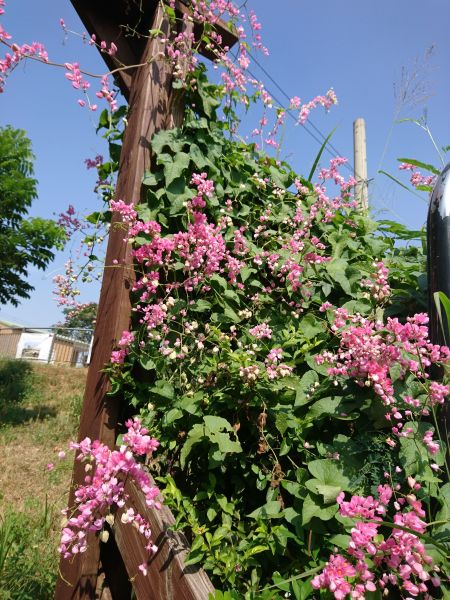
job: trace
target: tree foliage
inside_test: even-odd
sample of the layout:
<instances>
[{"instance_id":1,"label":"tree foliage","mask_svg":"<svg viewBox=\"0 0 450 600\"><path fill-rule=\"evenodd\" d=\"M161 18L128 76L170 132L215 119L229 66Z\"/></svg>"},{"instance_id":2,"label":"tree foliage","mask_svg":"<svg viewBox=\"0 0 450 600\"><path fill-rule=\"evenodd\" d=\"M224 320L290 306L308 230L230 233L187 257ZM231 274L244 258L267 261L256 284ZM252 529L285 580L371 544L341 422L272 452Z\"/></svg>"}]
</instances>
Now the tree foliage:
<instances>
[{"instance_id":1,"label":"tree foliage","mask_svg":"<svg viewBox=\"0 0 450 600\"><path fill-rule=\"evenodd\" d=\"M30 266L44 270L54 257L54 250L63 248L65 235L61 227L52 220L26 216L33 201L37 196L37 182L34 176L33 159L31 144L24 131L8 126L0 129L0 305L10 301L13 305L18 305L20 299L29 298L34 288L27 280Z\"/></svg>"},{"instance_id":2,"label":"tree foliage","mask_svg":"<svg viewBox=\"0 0 450 600\"><path fill-rule=\"evenodd\" d=\"M98 304L95 302L91 302L75 307L64 307L63 312L65 317L63 322L57 325L56 333L82 341L89 342L91 338L93 331L98 308Z\"/></svg>"}]
</instances>

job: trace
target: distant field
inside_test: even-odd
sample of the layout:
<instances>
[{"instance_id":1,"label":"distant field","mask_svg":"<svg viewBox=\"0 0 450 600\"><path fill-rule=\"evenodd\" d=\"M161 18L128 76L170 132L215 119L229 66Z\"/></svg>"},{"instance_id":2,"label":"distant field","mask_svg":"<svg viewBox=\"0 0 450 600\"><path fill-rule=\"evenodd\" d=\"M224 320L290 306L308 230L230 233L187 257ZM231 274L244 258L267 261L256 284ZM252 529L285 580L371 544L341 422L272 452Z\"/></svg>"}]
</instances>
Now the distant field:
<instances>
[{"instance_id":1,"label":"distant field","mask_svg":"<svg viewBox=\"0 0 450 600\"><path fill-rule=\"evenodd\" d=\"M68 442L76 437L79 417L87 370L18 361L0 361L0 600L45 600L52 598L58 563L57 548L61 518L60 510L65 507L72 469L72 455L65 461L59 461L57 454L59 450L67 450ZM51 471L46 467L49 463L55 464Z\"/></svg>"}]
</instances>

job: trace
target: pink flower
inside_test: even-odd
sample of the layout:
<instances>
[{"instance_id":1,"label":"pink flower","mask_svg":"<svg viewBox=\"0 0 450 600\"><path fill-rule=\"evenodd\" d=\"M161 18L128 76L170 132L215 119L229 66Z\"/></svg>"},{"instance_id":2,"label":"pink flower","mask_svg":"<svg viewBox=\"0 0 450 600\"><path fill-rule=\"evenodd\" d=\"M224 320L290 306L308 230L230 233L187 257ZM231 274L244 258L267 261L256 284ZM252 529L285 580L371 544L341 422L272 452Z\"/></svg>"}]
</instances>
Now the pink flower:
<instances>
[{"instance_id":1,"label":"pink flower","mask_svg":"<svg viewBox=\"0 0 450 600\"><path fill-rule=\"evenodd\" d=\"M433 455L433 456L438 452L440 447L438 442L434 441L433 438L433 432L432 430L428 430L425 434L423 438L423 441L431 455Z\"/></svg>"},{"instance_id":2,"label":"pink flower","mask_svg":"<svg viewBox=\"0 0 450 600\"><path fill-rule=\"evenodd\" d=\"M263 338L271 339L272 335L272 330L267 323L264 323L257 325L249 330L249 333L253 336L258 339L265 339Z\"/></svg>"},{"instance_id":3,"label":"pink flower","mask_svg":"<svg viewBox=\"0 0 450 600\"><path fill-rule=\"evenodd\" d=\"M146 471L144 465L136 460L133 453L146 454L153 452L159 445L157 441L149 436L139 419L127 421L128 430L123 439L124 443L119 450L112 450L97 440L93 441L87 438L78 443L71 443L71 448L77 450L77 460L84 462L89 469L84 483L75 491L75 506L70 511L71 516L62 532L59 550L66 559L76 554L87 550L86 539L89 532L102 530L112 507L122 509L121 522L132 524L142 534L147 552L152 553L156 550L151 538L150 524L138 513L133 508L124 509L125 504L127 499L124 489L124 481L130 477L143 492L147 506L158 509L161 505L158 499L159 491Z\"/></svg>"},{"instance_id":4,"label":"pink flower","mask_svg":"<svg viewBox=\"0 0 450 600\"><path fill-rule=\"evenodd\" d=\"M311 584L314 589L328 589L333 593L336 600L343 600L352 592L352 587L346 578L354 578L356 575L356 569L341 555L337 554L330 557L329 561L323 571L312 579Z\"/></svg>"}]
</instances>

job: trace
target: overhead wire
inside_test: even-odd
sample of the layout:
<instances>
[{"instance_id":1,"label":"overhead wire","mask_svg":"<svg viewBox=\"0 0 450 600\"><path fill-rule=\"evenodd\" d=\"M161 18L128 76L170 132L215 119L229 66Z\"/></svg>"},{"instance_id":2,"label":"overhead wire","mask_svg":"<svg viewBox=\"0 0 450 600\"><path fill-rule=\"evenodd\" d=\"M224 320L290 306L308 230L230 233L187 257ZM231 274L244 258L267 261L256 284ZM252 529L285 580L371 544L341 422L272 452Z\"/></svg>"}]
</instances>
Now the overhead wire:
<instances>
[{"instance_id":1,"label":"overhead wire","mask_svg":"<svg viewBox=\"0 0 450 600\"><path fill-rule=\"evenodd\" d=\"M249 55L257 66L287 100L290 101L290 97L287 93L275 79L248 48L247 50ZM308 123L304 123L302 126L305 130L318 144L323 145L327 138L319 128L313 123L311 119L308 119ZM384 201L381 193L378 199L384 210L396 217L400 221L404 221L398 213ZM325 149L333 158L342 157L343 155L329 140L325 145ZM356 179L362 179L355 170L354 165L348 161L343 166L349 170L354 175ZM276 94L265 84L265 88L276 103L282 106L283 104ZM286 114L298 124L298 120L291 109L287 109ZM380 188L374 179L366 181L367 185L370 183L372 187ZM256 80L258 79L251 69L247 68L248 74ZM320 136L321 140L309 129L309 125ZM235 60L238 58L234 55ZM412 225L406 224L410 227Z\"/></svg>"},{"instance_id":2,"label":"overhead wire","mask_svg":"<svg viewBox=\"0 0 450 600\"><path fill-rule=\"evenodd\" d=\"M264 74L276 87L289 102L291 98L287 93L260 62L250 50L246 50L254 62ZM308 124L322 139L322 141L317 140L316 136L311 136L322 145L326 138L325 134L315 125L311 119L309 119ZM328 140L327 145L331 150L327 149L329 153L333 155L336 158L344 155ZM350 171L354 172L354 166L347 162L345 165ZM303 126L308 133L312 135L305 123ZM274 97L270 90L268 90L276 102L280 103L279 100ZM294 115L290 112L291 117L297 122L297 120ZM250 72L249 73L254 77Z\"/></svg>"}]
</instances>

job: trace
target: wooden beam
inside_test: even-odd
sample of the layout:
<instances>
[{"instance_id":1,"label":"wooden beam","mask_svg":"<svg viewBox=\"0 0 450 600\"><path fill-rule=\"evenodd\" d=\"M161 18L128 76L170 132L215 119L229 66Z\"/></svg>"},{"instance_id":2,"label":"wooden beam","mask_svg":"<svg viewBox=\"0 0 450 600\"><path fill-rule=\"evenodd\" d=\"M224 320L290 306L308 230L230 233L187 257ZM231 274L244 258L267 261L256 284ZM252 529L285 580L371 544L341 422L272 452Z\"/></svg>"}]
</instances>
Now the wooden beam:
<instances>
[{"instance_id":1,"label":"wooden beam","mask_svg":"<svg viewBox=\"0 0 450 600\"><path fill-rule=\"evenodd\" d=\"M117 513L113 529L115 538L129 576L133 583L133 587L137 600L207 600L210 593L214 593L214 588L203 570L198 568L184 567L184 561L189 550L189 545L183 534L172 530L175 523L175 519L170 510L164 506L159 510L149 510L145 503L145 499L133 482L128 480L125 488L129 498L125 507ZM158 547L158 551L148 563L148 575L144 577L138 566L147 561L148 555L144 548L144 538L132 524L123 524L120 518L122 513L130 506L141 515L145 514L151 527L154 541Z\"/></svg>"},{"instance_id":2,"label":"wooden beam","mask_svg":"<svg viewBox=\"0 0 450 600\"><path fill-rule=\"evenodd\" d=\"M104 366L109 363L111 354L123 331L128 329L131 312L129 293L135 278L130 247L123 242L124 232L123 225L113 220L110 231L94 338L92 356L88 374L80 423L79 440L86 438L99 439L111 447L115 446L117 418L119 408L117 399L108 397L109 383L107 375L103 372ZM170 102L172 76L169 63L163 61L150 63L147 67L138 69L133 79L127 127L124 136L115 198L137 203L140 199L142 178L145 170L149 169L151 162L150 141L154 133L166 127ZM61 576L58 581L55 596L57 600L77 600L94 598L99 562L99 548L95 536L91 534L87 552L70 560L62 559L60 565ZM68 504L73 507L75 487L84 481L84 467L79 461L75 461L72 488ZM165 49L159 38L148 40L142 59L150 59ZM154 26L170 32L168 21L160 6L155 11Z\"/></svg>"},{"instance_id":3,"label":"wooden beam","mask_svg":"<svg viewBox=\"0 0 450 600\"><path fill-rule=\"evenodd\" d=\"M119 51L114 59L107 54L102 54L110 70L117 66L116 60L125 65L145 63L145 66L119 73L118 83L130 106L123 143L115 198L137 204L141 198L143 173L151 167L151 139L157 131L182 123L182 105L173 98L171 65L165 59L155 60L156 56L165 56L165 43L159 38L148 38L149 28L162 29L165 38L170 38L170 23L161 4L155 0L149 0L143 13L140 0L121 0L111 3L107 0L71 0L91 35L96 34L98 41L115 42ZM84 398L78 439L98 439L112 448L115 444L119 404L118 400L107 396L109 381L103 370L110 360L111 353L124 330L128 330L131 311L129 294L135 278L130 246L122 241L126 233L122 223L113 217L109 238L91 358ZM55 594L55 600L90 600L98 597L100 565L100 548L98 536L90 533L87 551L69 561L62 558ZM155 530L164 543L154 560L155 565L162 561L171 567L158 569L159 576L152 583L152 589L169 591L170 586L174 586L173 598L206 598L212 587L206 575L200 574L198 582L182 569L182 557L175 560L172 556L173 550L162 535L165 524L174 522L169 510L164 509L160 514L165 521L154 524ZM136 573L136 563L129 556L140 557L142 540L134 540L131 551L128 543L129 535L119 524L115 529L117 537L116 541L130 577ZM109 587L113 600L128 600L127 581L121 586L120 578L109 577ZM75 460L69 506L74 506L74 493L85 477L83 465ZM114 562L115 544L109 544L102 556L105 582L108 583L108 570ZM144 583L137 582L138 600L148 600L149 578L144 578ZM123 22L131 23L139 35L129 35L130 31L122 27ZM133 491L135 505L143 502L143 497ZM150 522L153 518L152 511L145 510L144 515ZM183 26L192 31L194 24L185 20ZM177 8L181 13L186 9L178 0ZM173 597L157 595L158 599ZM151 570L155 578L156 567Z\"/></svg>"},{"instance_id":4,"label":"wooden beam","mask_svg":"<svg viewBox=\"0 0 450 600\"><path fill-rule=\"evenodd\" d=\"M153 28L153 22L158 0L147 0L144 7L142 0L116 0L112 2L108 0L70 0L87 30L90 36L95 35L98 41L114 42L117 46L117 54L113 57L106 53L101 54L109 70L113 70L122 65L129 66L142 63L141 59L147 43L149 30ZM128 69L115 74L116 83L126 99L130 102L131 84L136 69ZM231 48L238 40L236 32L220 19L217 24L217 31L222 37L223 45ZM176 10L181 15L190 13L190 9L186 2L176 0ZM200 53L211 60L215 59L214 54L204 46L200 48ZM197 23L194 27L194 32L196 39L200 39L203 26Z\"/></svg>"}]
</instances>

